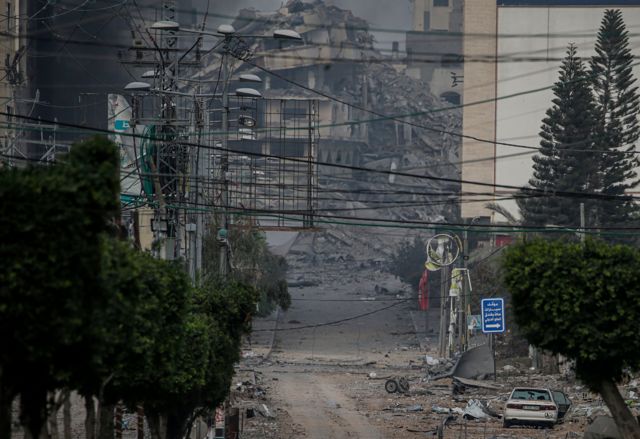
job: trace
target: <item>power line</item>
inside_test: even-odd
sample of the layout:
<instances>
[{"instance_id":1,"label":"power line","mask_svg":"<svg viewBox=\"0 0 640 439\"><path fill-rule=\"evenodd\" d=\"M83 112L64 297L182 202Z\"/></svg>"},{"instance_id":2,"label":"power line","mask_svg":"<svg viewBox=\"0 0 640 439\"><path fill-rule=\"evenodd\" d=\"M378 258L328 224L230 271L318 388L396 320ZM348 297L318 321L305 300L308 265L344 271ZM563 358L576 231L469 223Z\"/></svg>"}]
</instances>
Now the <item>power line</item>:
<instances>
[{"instance_id":1,"label":"power line","mask_svg":"<svg viewBox=\"0 0 640 439\"><path fill-rule=\"evenodd\" d=\"M492 140L431 127L404 120L404 118L418 116L483 104L551 89L554 85L542 87L499 97L461 104L434 110L415 112L405 115L385 115L376 111L346 101L337 97L324 92L304 85L290 79L285 76L268 69L250 61L245 60L245 62L266 73L291 84L326 98L350 107L376 116L381 119L352 122L346 122L342 124L331 125L333 126L342 125L353 125L365 122L369 122L383 120L392 120L397 122L426 130L461 138L472 140L482 143L520 148L538 151L542 148L532 146ZM563 145L562 151L586 153L629 154L640 154L640 151L620 151L585 149L579 149L565 148ZM575 146L584 144L584 142L573 142L565 146ZM633 64L634 65L640 65L640 61Z\"/></svg>"},{"instance_id":2,"label":"power line","mask_svg":"<svg viewBox=\"0 0 640 439\"><path fill-rule=\"evenodd\" d=\"M495 32L477 33L450 31L445 32L439 31L417 31L410 29L406 29L365 26L361 26L350 23L349 29L355 31L361 31L398 34L399 33L416 33L441 37L449 36L454 37L465 37L463 36L494 38L540 38L545 39L553 37L562 38L570 37L579 38L589 37L593 36L593 32L589 30L574 32L529 34L521 33L507 33L499 34ZM261 22L267 25L273 25L273 19L278 17L287 18L275 12L268 17L250 17L210 12L209 15L213 17L235 20L249 24L253 22ZM344 28L336 25L305 23L305 27L316 29L327 29ZM176 8L176 12L194 13L194 10ZM157 9L149 5L142 5L141 8L146 9ZM196 15L203 15L203 12L195 11ZM630 33L630 36L640 35L640 33ZM626 26L630 29L639 26Z\"/></svg>"},{"instance_id":3,"label":"power line","mask_svg":"<svg viewBox=\"0 0 640 439\"><path fill-rule=\"evenodd\" d=\"M354 320L369 316L389 309L412 300L416 300L412 298L413 299L406 299L397 303L392 304L369 312L360 314L350 317L338 320L312 325L308 325L290 328L261 329L254 329L253 332L276 331L276 332L289 331L329 326L335 325Z\"/></svg>"},{"instance_id":4,"label":"power line","mask_svg":"<svg viewBox=\"0 0 640 439\"><path fill-rule=\"evenodd\" d=\"M546 190L534 188L516 186L442 177L437 177L386 170L372 169L359 166L322 162L315 160L309 160L301 158L289 157L263 153L243 151L217 146L204 145L181 140L180 144L187 146L199 147L204 149L230 152L249 156L274 158L295 163L312 164L322 166L380 174L390 176L404 177L455 184L467 184L486 187L508 189L519 191L524 190L529 194L539 194L564 197L594 199L617 200L636 200L640 197L630 196L617 196L598 193ZM35 117L9 113L0 111L0 115L10 116L19 119L36 121L85 130L89 132L112 135L116 134L129 137L144 138L158 142L167 143L167 139L140 134L118 132L106 129L40 119Z\"/></svg>"},{"instance_id":5,"label":"power line","mask_svg":"<svg viewBox=\"0 0 640 439\"><path fill-rule=\"evenodd\" d=\"M403 227L430 230L435 229L457 231L470 231L488 233L521 233L536 232L569 233L573 234L578 233L602 235L625 235L625 233L611 233L619 231L640 231L640 227L593 227L541 226L497 224L473 224L449 222L441 222L418 220L392 219L346 216L314 213L314 222L321 223L370 227ZM207 204L206 207L191 207L187 209L204 214L211 212L220 212L222 208L226 213L263 218L269 217L298 222L300 218L310 214L309 210L299 211L217 206ZM179 205L170 205L174 208L184 208Z\"/></svg>"}]
</instances>

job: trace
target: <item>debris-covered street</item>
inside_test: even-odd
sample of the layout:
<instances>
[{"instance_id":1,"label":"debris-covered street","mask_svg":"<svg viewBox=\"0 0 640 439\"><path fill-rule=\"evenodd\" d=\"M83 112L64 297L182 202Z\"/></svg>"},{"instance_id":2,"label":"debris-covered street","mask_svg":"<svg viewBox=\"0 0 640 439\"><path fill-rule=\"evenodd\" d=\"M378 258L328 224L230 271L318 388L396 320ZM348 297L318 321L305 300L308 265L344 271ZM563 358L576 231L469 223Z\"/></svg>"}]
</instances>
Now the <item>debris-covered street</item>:
<instances>
[{"instance_id":1,"label":"debris-covered street","mask_svg":"<svg viewBox=\"0 0 640 439\"><path fill-rule=\"evenodd\" d=\"M640 0L0 0L0 57L4 60L0 89L0 439L640 439L640 33Z\"/></svg>"},{"instance_id":2,"label":"debris-covered street","mask_svg":"<svg viewBox=\"0 0 640 439\"><path fill-rule=\"evenodd\" d=\"M566 438L581 437L589 423L598 416L609 413L603 402L573 378L531 370L528 358L503 359L498 362L496 379L471 380L464 385L451 378L435 380L429 378L452 367L453 362L437 359L436 336L424 332L424 324L416 321L413 300L405 300L410 294L406 287L379 267L371 266L355 271L353 267L362 267L366 261L354 259L324 264L321 276L314 264L307 264L299 255L314 248L302 238L290 253L292 283L306 278L305 286L291 288L293 304L289 310L257 321L250 343L246 341L232 390L232 404L241 408L245 438L394 438L427 437L464 438ZM564 391L572 401L572 406L564 421L551 429L524 427L503 428L503 408L511 390L519 386L548 388ZM387 393L384 386L388 379L401 377L408 381L408 392ZM632 381L623 387L623 394L637 406L638 382Z\"/></svg>"}]
</instances>

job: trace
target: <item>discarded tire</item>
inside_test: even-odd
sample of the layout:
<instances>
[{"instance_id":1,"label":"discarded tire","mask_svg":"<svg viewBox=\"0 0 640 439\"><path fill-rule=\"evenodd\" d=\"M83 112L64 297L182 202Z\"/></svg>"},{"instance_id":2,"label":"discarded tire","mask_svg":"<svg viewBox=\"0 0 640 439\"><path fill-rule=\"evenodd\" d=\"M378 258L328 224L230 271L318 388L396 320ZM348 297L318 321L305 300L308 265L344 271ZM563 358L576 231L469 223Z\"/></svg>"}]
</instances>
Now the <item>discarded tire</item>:
<instances>
[{"instance_id":1,"label":"discarded tire","mask_svg":"<svg viewBox=\"0 0 640 439\"><path fill-rule=\"evenodd\" d=\"M394 393L398 392L399 387L398 384L395 379L390 379L386 381L385 386L385 390L389 393Z\"/></svg>"}]
</instances>

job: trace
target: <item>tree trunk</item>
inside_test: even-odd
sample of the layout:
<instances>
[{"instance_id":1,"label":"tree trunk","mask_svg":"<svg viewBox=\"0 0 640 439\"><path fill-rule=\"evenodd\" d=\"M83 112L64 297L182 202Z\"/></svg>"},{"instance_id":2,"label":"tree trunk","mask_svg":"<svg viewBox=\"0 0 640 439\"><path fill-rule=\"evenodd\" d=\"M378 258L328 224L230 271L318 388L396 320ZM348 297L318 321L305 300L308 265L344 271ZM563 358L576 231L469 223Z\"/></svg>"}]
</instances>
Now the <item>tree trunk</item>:
<instances>
[{"instance_id":1,"label":"tree trunk","mask_svg":"<svg viewBox=\"0 0 640 439\"><path fill-rule=\"evenodd\" d=\"M149 427L151 433L152 439L166 439L166 435L164 435L164 429L162 425L162 417L158 413L152 412L147 411L146 415Z\"/></svg>"},{"instance_id":2,"label":"tree trunk","mask_svg":"<svg viewBox=\"0 0 640 439\"><path fill-rule=\"evenodd\" d=\"M57 420L58 408L60 407L54 407L54 409L49 415L47 422L48 431L50 439L59 439L58 424Z\"/></svg>"},{"instance_id":3,"label":"tree trunk","mask_svg":"<svg viewBox=\"0 0 640 439\"><path fill-rule=\"evenodd\" d=\"M167 419L167 432L166 439L183 439L186 429L188 420L190 417L188 413L184 413L180 411L175 411L177 412L168 414Z\"/></svg>"},{"instance_id":4,"label":"tree trunk","mask_svg":"<svg viewBox=\"0 0 640 439\"><path fill-rule=\"evenodd\" d=\"M63 435L64 439L71 439L71 393L67 388L65 391L63 406Z\"/></svg>"},{"instance_id":5,"label":"tree trunk","mask_svg":"<svg viewBox=\"0 0 640 439\"><path fill-rule=\"evenodd\" d=\"M4 385L0 384L0 438L11 438L11 431L12 409L13 395L11 391Z\"/></svg>"},{"instance_id":6,"label":"tree trunk","mask_svg":"<svg viewBox=\"0 0 640 439\"><path fill-rule=\"evenodd\" d=\"M121 406L117 405L115 408L115 439L122 439L123 433L123 411Z\"/></svg>"},{"instance_id":7,"label":"tree trunk","mask_svg":"<svg viewBox=\"0 0 640 439\"><path fill-rule=\"evenodd\" d=\"M25 438L39 439L47 418L46 414L47 404L47 392L36 385L32 388L20 394L20 421L25 430Z\"/></svg>"},{"instance_id":8,"label":"tree trunk","mask_svg":"<svg viewBox=\"0 0 640 439\"><path fill-rule=\"evenodd\" d=\"M99 418L98 439L114 439L114 405L101 403L99 410Z\"/></svg>"},{"instance_id":9,"label":"tree trunk","mask_svg":"<svg viewBox=\"0 0 640 439\"><path fill-rule=\"evenodd\" d=\"M142 406L138 406L137 409L137 439L144 439L144 410Z\"/></svg>"},{"instance_id":10,"label":"tree trunk","mask_svg":"<svg viewBox=\"0 0 640 439\"><path fill-rule=\"evenodd\" d=\"M94 396L85 396L85 407L86 411L85 424L85 429L86 439L96 439L95 431L96 421L95 403L93 397Z\"/></svg>"},{"instance_id":11,"label":"tree trunk","mask_svg":"<svg viewBox=\"0 0 640 439\"><path fill-rule=\"evenodd\" d=\"M640 439L640 426L625 403L615 383L610 379L605 379L600 384L600 393L605 403L609 409L623 439Z\"/></svg>"},{"instance_id":12,"label":"tree trunk","mask_svg":"<svg viewBox=\"0 0 640 439\"><path fill-rule=\"evenodd\" d=\"M51 392L49 397L50 405L50 412L47 419L47 428L49 435L49 439L59 439L58 422L58 413L63 404L67 394L66 390L62 390L57 392Z\"/></svg>"}]
</instances>

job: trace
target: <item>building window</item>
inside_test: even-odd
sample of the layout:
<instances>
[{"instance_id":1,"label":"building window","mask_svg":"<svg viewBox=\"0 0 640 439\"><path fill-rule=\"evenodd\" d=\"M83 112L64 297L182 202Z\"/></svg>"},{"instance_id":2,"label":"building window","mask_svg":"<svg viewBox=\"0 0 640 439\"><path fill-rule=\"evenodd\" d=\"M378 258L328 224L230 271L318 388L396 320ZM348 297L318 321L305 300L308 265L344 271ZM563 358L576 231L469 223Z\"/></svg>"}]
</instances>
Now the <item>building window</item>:
<instances>
[{"instance_id":1,"label":"building window","mask_svg":"<svg viewBox=\"0 0 640 439\"><path fill-rule=\"evenodd\" d=\"M426 11L428 12L424 12L423 18L424 22L423 29L424 31L428 31L430 28L430 12Z\"/></svg>"},{"instance_id":2,"label":"building window","mask_svg":"<svg viewBox=\"0 0 640 439\"><path fill-rule=\"evenodd\" d=\"M449 0L433 0L433 6L436 7L448 7L449 5Z\"/></svg>"},{"instance_id":3,"label":"building window","mask_svg":"<svg viewBox=\"0 0 640 439\"><path fill-rule=\"evenodd\" d=\"M455 92L446 92L439 95L442 100L447 102L453 105L460 105L461 103L461 95Z\"/></svg>"}]
</instances>

